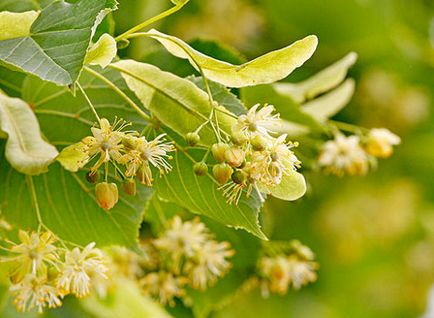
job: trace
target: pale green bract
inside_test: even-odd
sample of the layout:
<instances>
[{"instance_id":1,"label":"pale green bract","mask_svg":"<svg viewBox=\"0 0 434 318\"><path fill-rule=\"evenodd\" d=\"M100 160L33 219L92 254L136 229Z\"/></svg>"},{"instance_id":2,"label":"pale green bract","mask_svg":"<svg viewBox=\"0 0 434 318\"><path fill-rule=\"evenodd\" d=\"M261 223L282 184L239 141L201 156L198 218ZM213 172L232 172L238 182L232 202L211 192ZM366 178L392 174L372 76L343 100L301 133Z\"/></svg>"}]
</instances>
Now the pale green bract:
<instances>
[{"instance_id":1,"label":"pale green bract","mask_svg":"<svg viewBox=\"0 0 434 318\"><path fill-rule=\"evenodd\" d=\"M76 81L81 71L88 46L96 23L101 20L101 15L116 8L116 2L109 0L104 1L80 0L74 3L62 1L54 1L43 9L31 26L30 35L23 32L13 34L16 38L10 38L0 41L0 61L17 68L23 72L35 75L44 80L50 81L60 85L69 85ZM14 19L13 25L21 23L22 17L18 15ZM25 26L27 27L29 20L26 20Z\"/></svg>"},{"instance_id":2,"label":"pale green bract","mask_svg":"<svg viewBox=\"0 0 434 318\"><path fill-rule=\"evenodd\" d=\"M273 85L278 93L291 97L295 102L302 103L332 89L341 83L345 78L349 68L357 61L357 53L351 52L338 61L319 72L313 76L299 83L276 83Z\"/></svg>"},{"instance_id":3,"label":"pale green bract","mask_svg":"<svg viewBox=\"0 0 434 318\"><path fill-rule=\"evenodd\" d=\"M17 98L12 98L0 93L0 130L7 135L7 139L5 155L12 167L22 173L33 175L37 175L48 170L48 165L55 159L58 154L56 148L42 139L39 124L33 112L28 104Z\"/></svg>"},{"instance_id":4,"label":"pale green bract","mask_svg":"<svg viewBox=\"0 0 434 318\"><path fill-rule=\"evenodd\" d=\"M347 105L351 98L354 92L355 88L355 81L352 79L348 79L340 85L331 91L317 98L302 105L302 110L316 119L320 122L324 122L331 117L335 115Z\"/></svg>"},{"instance_id":5,"label":"pale green bract","mask_svg":"<svg viewBox=\"0 0 434 318\"><path fill-rule=\"evenodd\" d=\"M117 49L116 42L114 38L108 34L103 34L95 44L91 47L87 53L85 60L85 64L94 65L98 65L104 68L114 59L117 53Z\"/></svg>"},{"instance_id":6,"label":"pale green bract","mask_svg":"<svg viewBox=\"0 0 434 318\"><path fill-rule=\"evenodd\" d=\"M30 35L30 30L31 26L38 16L40 14L36 11L30 11L19 13L5 11L0 13L0 40L4 40L27 36Z\"/></svg>"},{"instance_id":7,"label":"pale green bract","mask_svg":"<svg viewBox=\"0 0 434 318\"><path fill-rule=\"evenodd\" d=\"M289 201L294 201L300 198L305 194L306 190L306 183L305 179L303 175L295 171L291 171L287 174L284 174L280 183L281 184L271 187L260 186L260 190L267 194L271 194L272 196L282 200Z\"/></svg>"},{"instance_id":8,"label":"pale green bract","mask_svg":"<svg viewBox=\"0 0 434 318\"><path fill-rule=\"evenodd\" d=\"M159 304L148 297L144 296L139 287L135 283L130 280L124 279L118 279L116 282L116 287L110 290L108 297L111 300L108 302L94 294L82 300L82 305L87 312L96 318L116 318L120 317L137 318L168 318L172 317Z\"/></svg>"},{"instance_id":9,"label":"pale green bract","mask_svg":"<svg viewBox=\"0 0 434 318\"><path fill-rule=\"evenodd\" d=\"M208 120L212 108L207 94L190 81L179 77L170 73L162 71L155 66L130 60L125 60L112 64L112 67L120 71L128 86L137 96L145 107L149 109L161 122L178 133L182 136L189 132L195 131L202 123ZM224 107L218 106L221 111L217 111L220 128L228 132L236 120L223 112L230 113ZM210 126L206 124L200 132L201 140L201 144L211 144L216 142L216 138Z\"/></svg>"},{"instance_id":10,"label":"pale green bract","mask_svg":"<svg viewBox=\"0 0 434 318\"><path fill-rule=\"evenodd\" d=\"M286 77L311 57L317 47L318 41L317 37L312 35L296 42L291 45L276 51L272 51L242 65L235 65L215 59L197 51L181 40L173 36L165 34L153 29L144 34L157 40L173 55L184 59L188 59L193 66L197 69L201 68L205 76L209 79L229 87L242 87L273 83Z\"/></svg>"}]
</instances>

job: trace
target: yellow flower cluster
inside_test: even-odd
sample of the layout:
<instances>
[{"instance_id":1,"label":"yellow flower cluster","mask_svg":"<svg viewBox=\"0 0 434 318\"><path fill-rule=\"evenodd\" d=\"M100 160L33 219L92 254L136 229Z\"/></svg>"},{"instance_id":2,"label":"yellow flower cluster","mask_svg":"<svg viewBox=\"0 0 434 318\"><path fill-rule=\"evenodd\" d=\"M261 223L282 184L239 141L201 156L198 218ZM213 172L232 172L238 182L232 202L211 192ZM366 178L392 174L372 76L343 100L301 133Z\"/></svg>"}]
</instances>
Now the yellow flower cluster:
<instances>
[{"instance_id":1,"label":"yellow flower cluster","mask_svg":"<svg viewBox=\"0 0 434 318\"><path fill-rule=\"evenodd\" d=\"M148 248L154 249L157 253L152 254L158 258L153 261L157 266L152 270L147 272L140 281L144 291L146 293L156 297L164 304L174 305L174 297L182 298L185 294L185 286L187 285L195 289L205 290L212 285L230 269L231 265L227 258L233 257L234 251L230 249L230 244L227 242L219 242L214 239L212 234L207 228L204 223L200 222L198 218L188 221L183 222L179 216L175 216L168 224L167 228L158 238L154 239L150 242Z\"/></svg>"},{"instance_id":2,"label":"yellow flower cluster","mask_svg":"<svg viewBox=\"0 0 434 318\"><path fill-rule=\"evenodd\" d=\"M317 277L315 270L318 269L318 263L314 262L314 254L307 246L303 245L297 241L292 243L293 250L287 254L282 253L272 256L263 256L258 262L259 283L263 297L268 297L272 293L276 293L282 295L286 294L290 286L297 290L305 285L316 281Z\"/></svg>"},{"instance_id":3,"label":"yellow flower cluster","mask_svg":"<svg viewBox=\"0 0 434 318\"><path fill-rule=\"evenodd\" d=\"M91 243L84 248L75 247L71 250L59 245L59 240L50 232L27 232L20 230L19 235L20 243L5 241L11 245L5 249L9 254L1 259L12 264L9 276L12 283L10 290L15 296L14 303L19 311L25 312L35 308L42 313L45 307L52 308L62 306L61 298L69 294L79 297L83 297L89 294L93 281L98 278L106 279L106 260L101 250L94 248L95 244Z\"/></svg>"},{"instance_id":4,"label":"yellow flower cluster","mask_svg":"<svg viewBox=\"0 0 434 318\"><path fill-rule=\"evenodd\" d=\"M214 158L218 162L213 167L213 175L221 186L221 189L229 204L238 203L244 191L248 197L254 188L261 199L263 190L280 184L284 176L296 170L301 163L290 149L298 145L287 141L287 134L279 135L275 132L281 123L279 114L273 114L275 110L272 105L266 105L261 108L259 104L251 107L247 113L238 117L237 122L231 127L231 142L219 142L210 147Z\"/></svg>"},{"instance_id":5,"label":"yellow flower cluster","mask_svg":"<svg viewBox=\"0 0 434 318\"><path fill-rule=\"evenodd\" d=\"M108 252L111 257L114 273L133 280L137 282L145 294L156 298L161 304L175 306L175 297L186 301L186 286L200 290L204 290L216 283L218 279L225 275L232 265L228 260L234 253L228 242L219 242L215 240L212 234L205 225L197 219L183 222L179 216L176 216L167 223L165 231L155 238L142 242L143 255L139 255L124 248L112 247Z\"/></svg>"},{"instance_id":6,"label":"yellow flower cluster","mask_svg":"<svg viewBox=\"0 0 434 318\"><path fill-rule=\"evenodd\" d=\"M84 138L78 143L65 148L62 152L67 158L67 154L74 153L78 160L76 168L82 168L90 162L96 160L93 164L87 176L88 181L92 183L98 183L98 170L104 165L105 181L97 184L96 189L96 196L97 202L103 209L108 210L114 207L118 200L118 189L116 183L108 183L109 163L114 167L115 176L120 176L124 183L124 189L127 194L132 195L136 194L135 178L144 185L152 186L153 180L153 175L151 166L159 170L160 175L168 172L172 169L168 161L171 157L168 153L175 150L173 144L164 140L165 134L161 134L152 140L148 140L136 131L126 131L125 128L131 125L122 120L115 120L112 125L107 119L103 118L99 122L99 127L91 127L92 136L88 136ZM121 165L124 169L120 169Z\"/></svg>"},{"instance_id":7,"label":"yellow flower cluster","mask_svg":"<svg viewBox=\"0 0 434 318\"><path fill-rule=\"evenodd\" d=\"M375 164L377 158L386 158L391 156L393 152L393 146L399 145L401 141L399 137L388 130L384 128L376 128L370 130L366 136L360 137L356 135L346 136L340 133L336 134L335 139L325 142L322 146L318 160L319 166L323 168L325 172L341 177L345 175L364 175L368 172L370 165Z\"/></svg>"}]
</instances>

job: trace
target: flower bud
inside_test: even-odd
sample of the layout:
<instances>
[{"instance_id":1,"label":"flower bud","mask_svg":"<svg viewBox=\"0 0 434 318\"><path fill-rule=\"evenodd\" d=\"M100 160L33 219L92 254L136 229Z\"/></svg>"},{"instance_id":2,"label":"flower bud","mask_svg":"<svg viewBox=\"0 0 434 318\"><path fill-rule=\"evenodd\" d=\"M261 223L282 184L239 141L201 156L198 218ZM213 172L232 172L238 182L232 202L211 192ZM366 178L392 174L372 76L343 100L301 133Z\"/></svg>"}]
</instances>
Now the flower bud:
<instances>
[{"instance_id":1,"label":"flower bud","mask_svg":"<svg viewBox=\"0 0 434 318\"><path fill-rule=\"evenodd\" d=\"M131 196L135 196L136 194L136 183L134 179L126 179L123 183L123 189L126 194Z\"/></svg>"},{"instance_id":2,"label":"flower bud","mask_svg":"<svg viewBox=\"0 0 434 318\"><path fill-rule=\"evenodd\" d=\"M266 139L263 137L259 135L256 135L256 136L252 138L250 142L252 146L255 151L261 151L266 149L267 143Z\"/></svg>"},{"instance_id":3,"label":"flower bud","mask_svg":"<svg viewBox=\"0 0 434 318\"><path fill-rule=\"evenodd\" d=\"M225 161L225 151L229 149L229 145L221 142L220 142L213 145L212 144L211 151L213 155L213 156L217 162L221 163Z\"/></svg>"},{"instance_id":4,"label":"flower bud","mask_svg":"<svg viewBox=\"0 0 434 318\"><path fill-rule=\"evenodd\" d=\"M118 190L116 185L117 184L113 183L102 182L97 184L95 190L96 198L98 205L102 208L107 211L114 207L114 206L118 201Z\"/></svg>"},{"instance_id":5,"label":"flower bud","mask_svg":"<svg viewBox=\"0 0 434 318\"><path fill-rule=\"evenodd\" d=\"M194 132L191 132L186 134L186 141L189 146L194 146L198 144L200 140L200 137L198 133Z\"/></svg>"},{"instance_id":6,"label":"flower bud","mask_svg":"<svg viewBox=\"0 0 434 318\"><path fill-rule=\"evenodd\" d=\"M222 163L214 165L213 170L213 174L216 179L219 183L221 185L225 184L230 178L232 174L233 170L228 164L225 163Z\"/></svg>"},{"instance_id":7,"label":"flower bud","mask_svg":"<svg viewBox=\"0 0 434 318\"><path fill-rule=\"evenodd\" d=\"M86 175L86 179L89 183L94 184L96 184L97 183L99 179L99 175L98 171L89 171Z\"/></svg>"},{"instance_id":8,"label":"flower bud","mask_svg":"<svg viewBox=\"0 0 434 318\"><path fill-rule=\"evenodd\" d=\"M375 157L383 158L387 158L391 156L393 152L393 146L400 144L401 140L399 136L396 135L387 129L383 128L374 128L368 133L365 149L367 153Z\"/></svg>"},{"instance_id":9,"label":"flower bud","mask_svg":"<svg viewBox=\"0 0 434 318\"><path fill-rule=\"evenodd\" d=\"M199 176L203 176L207 174L208 170L207 164L203 162L199 162L194 164L193 169L194 173Z\"/></svg>"},{"instance_id":10,"label":"flower bud","mask_svg":"<svg viewBox=\"0 0 434 318\"><path fill-rule=\"evenodd\" d=\"M135 149L136 147L136 142L134 138L130 136L126 136L122 138L122 144L125 148L130 149Z\"/></svg>"},{"instance_id":11,"label":"flower bud","mask_svg":"<svg viewBox=\"0 0 434 318\"><path fill-rule=\"evenodd\" d=\"M130 43L130 41L126 39L121 39L121 40L117 42L117 49L120 50L124 49L128 47Z\"/></svg>"},{"instance_id":12,"label":"flower bud","mask_svg":"<svg viewBox=\"0 0 434 318\"><path fill-rule=\"evenodd\" d=\"M236 144L240 146L245 144L248 140L247 139L242 132L238 129L232 129L231 136L231 140Z\"/></svg>"},{"instance_id":13,"label":"flower bud","mask_svg":"<svg viewBox=\"0 0 434 318\"><path fill-rule=\"evenodd\" d=\"M242 165L245 159L245 152L241 149L237 147L232 147L225 151L225 158L228 164L233 167L238 167Z\"/></svg>"},{"instance_id":14,"label":"flower bud","mask_svg":"<svg viewBox=\"0 0 434 318\"><path fill-rule=\"evenodd\" d=\"M235 182L237 184L244 184L246 181L247 177L245 173L241 170L238 170L234 172L231 177L233 182Z\"/></svg>"}]
</instances>

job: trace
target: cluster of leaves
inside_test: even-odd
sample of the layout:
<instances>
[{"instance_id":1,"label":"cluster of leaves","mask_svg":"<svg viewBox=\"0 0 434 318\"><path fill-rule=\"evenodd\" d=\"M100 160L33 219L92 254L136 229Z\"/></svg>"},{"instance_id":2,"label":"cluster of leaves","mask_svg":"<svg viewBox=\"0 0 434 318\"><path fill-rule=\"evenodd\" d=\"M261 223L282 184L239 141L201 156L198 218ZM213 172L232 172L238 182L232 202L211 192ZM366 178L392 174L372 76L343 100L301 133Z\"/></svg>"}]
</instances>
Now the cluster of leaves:
<instances>
[{"instance_id":1,"label":"cluster of leaves","mask_svg":"<svg viewBox=\"0 0 434 318\"><path fill-rule=\"evenodd\" d=\"M330 124L329 119L345 106L354 91L354 80L345 80L348 68L356 61L354 52L306 81L294 84L275 83L287 76L311 57L317 47L317 37L309 36L286 47L266 54L251 61L234 65L203 54L181 40L153 29L146 32L138 32L150 23L146 22L113 39L102 20L118 7L114 0L79 0L71 3L63 1L44 2L39 10L20 13L5 11L0 12L0 94L0 139L0 208L5 219L15 228L47 228L63 240L83 246L94 240L99 246L116 245L137 248L139 233L145 212L150 213L150 199L172 203L193 213L210 218L226 226L243 229L260 239L267 239L258 221L263 203L261 192L286 200L294 200L303 195L306 189L304 177L296 172L281 175L280 186L243 195L237 204L229 204L220 191L216 175L193 168L195 163L216 164L205 160L213 145L220 143L223 136L227 136L225 142L233 142L232 128L248 110L245 105L272 104L281 115L282 123L277 133L302 140L309 134L328 136L340 126ZM177 148L172 161L172 171L154 180L154 187L139 186L132 196L116 193L108 213L102 210L99 192L94 193L86 170L80 170L95 154L81 148L91 129L103 129L104 117L111 121L118 117L131 124L132 136L151 140L163 131ZM117 60L117 49L128 44L128 39L147 37L159 41L169 53L178 58L187 60L199 73L200 77L183 78L164 71L153 65L132 60ZM108 161L101 157L106 166L105 179L125 183L125 177L113 161L113 174L108 169ZM305 167L310 167L316 156L297 152ZM159 17L163 17L180 9L188 1L173 1L175 6ZM241 100L226 88L240 88ZM123 134L115 143L128 148ZM26 11L11 4L2 9ZM192 133L197 135L197 141L183 140ZM239 285L238 279L222 290ZM107 150L106 143L99 143L100 149ZM242 241L257 240L244 235ZM242 169L242 161L233 167ZM124 148L122 154L128 154Z\"/></svg>"}]
</instances>

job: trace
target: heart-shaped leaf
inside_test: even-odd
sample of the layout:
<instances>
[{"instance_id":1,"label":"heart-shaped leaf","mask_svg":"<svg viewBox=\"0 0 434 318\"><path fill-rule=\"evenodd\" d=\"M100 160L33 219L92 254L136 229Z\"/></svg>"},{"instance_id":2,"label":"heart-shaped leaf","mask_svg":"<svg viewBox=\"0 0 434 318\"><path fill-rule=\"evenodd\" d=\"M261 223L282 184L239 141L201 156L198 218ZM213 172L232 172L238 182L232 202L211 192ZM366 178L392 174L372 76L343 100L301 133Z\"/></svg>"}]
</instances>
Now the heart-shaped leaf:
<instances>
[{"instance_id":1,"label":"heart-shaped leaf","mask_svg":"<svg viewBox=\"0 0 434 318\"><path fill-rule=\"evenodd\" d=\"M109 0L80 0L73 3L62 1L53 2L42 10L32 25L29 35L18 34L19 37L6 39L0 42L0 60L19 69L24 72L35 75L45 80L53 82L59 85L68 85L74 83L79 76L95 25L102 20L102 15L116 8L116 2ZM21 17L16 17L14 24L19 22Z\"/></svg>"}]
</instances>

